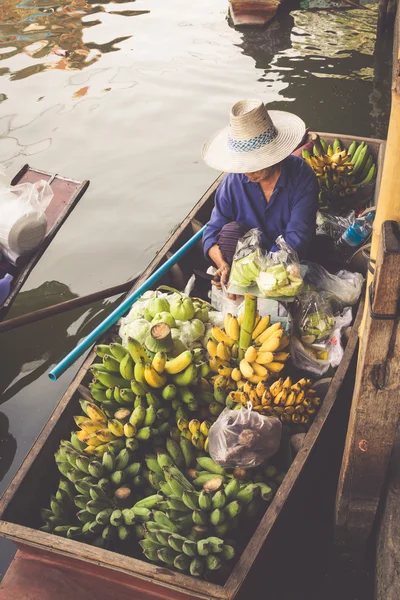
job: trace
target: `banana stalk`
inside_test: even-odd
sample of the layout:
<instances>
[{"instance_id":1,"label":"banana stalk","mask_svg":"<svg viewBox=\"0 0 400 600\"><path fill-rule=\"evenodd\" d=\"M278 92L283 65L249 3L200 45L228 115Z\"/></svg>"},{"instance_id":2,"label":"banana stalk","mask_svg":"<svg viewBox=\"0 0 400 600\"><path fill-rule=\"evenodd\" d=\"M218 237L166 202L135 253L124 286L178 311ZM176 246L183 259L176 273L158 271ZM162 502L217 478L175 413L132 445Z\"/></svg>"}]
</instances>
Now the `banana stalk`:
<instances>
[{"instance_id":1,"label":"banana stalk","mask_svg":"<svg viewBox=\"0 0 400 600\"><path fill-rule=\"evenodd\" d=\"M257 298L249 294L245 294L244 316L242 324L240 328L239 347L239 359L242 360L246 351L252 343L252 335L255 325L256 320L257 304Z\"/></svg>"}]
</instances>

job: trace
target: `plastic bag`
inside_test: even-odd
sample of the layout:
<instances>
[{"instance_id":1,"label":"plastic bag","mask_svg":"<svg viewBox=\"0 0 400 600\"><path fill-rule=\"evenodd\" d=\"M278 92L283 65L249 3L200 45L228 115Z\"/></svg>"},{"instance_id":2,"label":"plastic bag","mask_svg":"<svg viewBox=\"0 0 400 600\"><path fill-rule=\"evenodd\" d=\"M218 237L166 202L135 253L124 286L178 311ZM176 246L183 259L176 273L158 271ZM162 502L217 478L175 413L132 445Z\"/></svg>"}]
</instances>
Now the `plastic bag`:
<instances>
[{"instance_id":1,"label":"plastic bag","mask_svg":"<svg viewBox=\"0 0 400 600\"><path fill-rule=\"evenodd\" d=\"M262 257L261 244L261 232L255 228L250 230L238 241L232 263L228 288L232 285L241 288L246 289L254 286L259 272L259 264Z\"/></svg>"},{"instance_id":2,"label":"plastic bag","mask_svg":"<svg viewBox=\"0 0 400 600\"><path fill-rule=\"evenodd\" d=\"M275 252L270 252L261 263L261 268L258 276L256 280L259 289L263 296L267 298L281 298L287 300L294 297L299 293L303 286L303 278L301 272L300 265L297 253L286 243L282 236L279 236L276 241L276 245L280 248Z\"/></svg>"},{"instance_id":3,"label":"plastic bag","mask_svg":"<svg viewBox=\"0 0 400 600\"><path fill-rule=\"evenodd\" d=\"M350 307L346 307L343 312L335 317L335 324L331 335L322 346L317 344L306 346L294 334L290 338L290 354L293 365L299 369L306 371L315 375L321 376L328 371L330 367L336 368L340 363L343 357L344 351L341 341L341 335L343 330L351 324L352 320L352 311Z\"/></svg>"},{"instance_id":4,"label":"plastic bag","mask_svg":"<svg viewBox=\"0 0 400 600\"><path fill-rule=\"evenodd\" d=\"M317 225L316 231L317 235L327 235L335 242L337 242L348 228L355 220L355 214L353 210L346 216L333 215L329 213L325 213L317 212L316 226Z\"/></svg>"},{"instance_id":5,"label":"plastic bag","mask_svg":"<svg viewBox=\"0 0 400 600\"><path fill-rule=\"evenodd\" d=\"M222 312L223 317L228 313L229 313L235 316L237 315L240 307L243 303L243 299L244 298L240 297L235 300L230 299L228 296L228 292L227 288L223 284L219 290L215 285L212 285L209 293L211 306L217 311ZM210 267L207 269L207 273L214 274L216 270L214 267Z\"/></svg>"},{"instance_id":6,"label":"plastic bag","mask_svg":"<svg viewBox=\"0 0 400 600\"><path fill-rule=\"evenodd\" d=\"M314 263L304 261L301 263L308 267L305 276L305 282L336 297L340 303L341 308L354 305L359 299L364 281L364 277L359 273L354 273L346 270L342 270L333 275L321 266Z\"/></svg>"},{"instance_id":7,"label":"plastic bag","mask_svg":"<svg viewBox=\"0 0 400 600\"><path fill-rule=\"evenodd\" d=\"M53 193L47 181L42 180L34 183L25 183L14 186L3 186L0 190L0 244L5 255L11 262L15 262L18 257L28 253L38 247L45 237L47 228L47 220L45 216L45 211L53 197Z\"/></svg>"},{"instance_id":8,"label":"plastic bag","mask_svg":"<svg viewBox=\"0 0 400 600\"><path fill-rule=\"evenodd\" d=\"M278 451L280 445L282 428L280 420L275 417L265 417L251 410L251 404L249 408L242 407L238 410L224 409L209 431L209 453L216 464L229 468L250 468L258 466Z\"/></svg>"},{"instance_id":9,"label":"plastic bag","mask_svg":"<svg viewBox=\"0 0 400 600\"><path fill-rule=\"evenodd\" d=\"M295 313L295 323L302 343L306 346L321 342L329 337L333 330L335 323L332 311L328 301L321 293L308 291L302 293L298 299L298 307Z\"/></svg>"}]
</instances>

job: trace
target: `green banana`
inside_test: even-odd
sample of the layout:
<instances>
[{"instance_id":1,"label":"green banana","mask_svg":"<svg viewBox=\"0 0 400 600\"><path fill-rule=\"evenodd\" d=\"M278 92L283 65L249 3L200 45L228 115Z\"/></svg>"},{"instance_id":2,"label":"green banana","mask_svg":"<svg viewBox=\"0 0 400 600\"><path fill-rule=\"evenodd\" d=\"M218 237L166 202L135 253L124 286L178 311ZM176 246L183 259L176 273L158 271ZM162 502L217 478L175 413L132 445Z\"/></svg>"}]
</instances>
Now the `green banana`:
<instances>
[{"instance_id":1,"label":"green banana","mask_svg":"<svg viewBox=\"0 0 400 600\"><path fill-rule=\"evenodd\" d=\"M96 378L104 385L108 388L114 388L115 386L124 387L126 383L125 379L108 372L96 372Z\"/></svg>"},{"instance_id":2,"label":"green banana","mask_svg":"<svg viewBox=\"0 0 400 600\"><path fill-rule=\"evenodd\" d=\"M191 562L190 564L190 568L189 568L191 576L199 577L203 574L204 570L204 564L201 559L200 557L194 557Z\"/></svg>"},{"instance_id":3,"label":"green banana","mask_svg":"<svg viewBox=\"0 0 400 600\"><path fill-rule=\"evenodd\" d=\"M202 539L197 542L197 551L200 556L205 556L209 554L212 550L211 546L207 539Z\"/></svg>"},{"instance_id":4,"label":"green banana","mask_svg":"<svg viewBox=\"0 0 400 600\"><path fill-rule=\"evenodd\" d=\"M120 361L124 358L124 356L128 354L128 350L123 346L119 343L114 342L110 344L109 348L111 353L114 357L115 358Z\"/></svg>"},{"instance_id":5,"label":"green banana","mask_svg":"<svg viewBox=\"0 0 400 600\"><path fill-rule=\"evenodd\" d=\"M146 409L142 406L140 405L135 408L132 413L129 419L129 423L137 427L137 428L141 427L145 419L146 415Z\"/></svg>"},{"instance_id":6,"label":"green banana","mask_svg":"<svg viewBox=\"0 0 400 600\"><path fill-rule=\"evenodd\" d=\"M110 479L114 486L119 487L126 479L126 474L124 471L120 470L119 471L115 471L111 474Z\"/></svg>"},{"instance_id":7,"label":"green banana","mask_svg":"<svg viewBox=\"0 0 400 600\"><path fill-rule=\"evenodd\" d=\"M150 405L146 410L145 418L143 424L144 426L148 426L149 427L153 425L155 421L157 416L157 412L154 406Z\"/></svg>"},{"instance_id":8,"label":"green banana","mask_svg":"<svg viewBox=\"0 0 400 600\"><path fill-rule=\"evenodd\" d=\"M143 441L149 440L153 434L153 431L151 427L147 426L145 426L138 430L137 434L136 435L136 439Z\"/></svg>"},{"instance_id":9,"label":"green banana","mask_svg":"<svg viewBox=\"0 0 400 600\"><path fill-rule=\"evenodd\" d=\"M141 384L136 381L133 378L130 383L131 387L131 391L137 396L144 396L146 395L146 391L144 387L144 384Z\"/></svg>"},{"instance_id":10,"label":"green banana","mask_svg":"<svg viewBox=\"0 0 400 600\"><path fill-rule=\"evenodd\" d=\"M170 496L167 501L170 509L177 511L182 511L186 512L187 508L183 501L178 497L176 496Z\"/></svg>"},{"instance_id":11,"label":"green banana","mask_svg":"<svg viewBox=\"0 0 400 600\"><path fill-rule=\"evenodd\" d=\"M136 397L132 390L128 388L120 388L119 390L120 402L122 404L131 406L133 403Z\"/></svg>"},{"instance_id":12,"label":"green banana","mask_svg":"<svg viewBox=\"0 0 400 600\"><path fill-rule=\"evenodd\" d=\"M256 484L260 490L261 496L261 498L265 501L269 501L272 499L273 495L273 491L271 487L266 484L262 482L260 482Z\"/></svg>"},{"instance_id":13,"label":"green banana","mask_svg":"<svg viewBox=\"0 0 400 600\"><path fill-rule=\"evenodd\" d=\"M234 478L233 477L225 487L224 492L225 490L225 495L228 500L232 500L236 499L237 495L239 492L241 488L240 484L237 479Z\"/></svg>"},{"instance_id":14,"label":"green banana","mask_svg":"<svg viewBox=\"0 0 400 600\"><path fill-rule=\"evenodd\" d=\"M146 364L149 360L149 357L146 352L142 345L137 341L130 337L128 339L128 351L130 355L135 363L142 363L143 360Z\"/></svg>"},{"instance_id":15,"label":"green banana","mask_svg":"<svg viewBox=\"0 0 400 600\"><path fill-rule=\"evenodd\" d=\"M111 514L113 514L113 508L106 508L97 513L96 517L96 521L100 524L102 525L106 525L109 523Z\"/></svg>"},{"instance_id":16,"label":"green banana","mask_svg":"<svg viewBox=\"0 0 400 600\"><path fill-rule=\"evenodd\" d=\"M256 496L256 493L260 491L257 485L250 484L243 488L237 495L237 500L243 505L249 504Z\"/></svg>"},{"instance_id":17,"label":"green banana","mask_svg":"<svg viewBox=\"0 0 400 600\"><path fill-rule=\"evenodd\" d=\"M86 505L86 510L93 515L96 515L101 511L107 508L109 508L108 503L96 500L90 500Z\"/></svg>"},{"instance_id":18,"label":"green banana","mask_svg":"<svg viewBox=\"0 0 400 600\"><path fill-rule=\"evenodd\" d=\"M122 524L118 526L117 530L118 538L122 541L124 541L128 539L130 535L130 532L128 528L123 524Z\"/></svg>"},{"instance_id":19,"label":"green banana","mask_svg":"<svg viewBox=\"0 0 400 600\"><path fill-rule=\"evenodd\" d=\"M130 381L134 379L134 368L135 362L134 364L133 360L129 354L127 354L121 361L119 364L119 371L124 380Z\"/></svg>"},{"instance_id":20,"label":"green banana","mask_svg":"<svg viewBox=\"0 0 400 600\"><path fill-rule=\"evenodd\" d=\"M213 571L220 569L222 566L222 562L220 558L219 557L212 554L209 554L209 555L205 557L206 566L208 570Z\"/></svg>"},{"instance_id":21,"label":"green banana","mask_svg":"<svg viewBox=\"0 0 400 600\"><path fill-rule=\"evenodd\" d=\"M170 534L169 531L161 530L159 530L155 532L156 537L158 541L161 546L168 546L168 539Z\"/></svg>"},{"instance_id":22,"label":"green banana","mask_svg":"<svg viewBox=\"0 0 400 600\"><path fill-rule=\"evenodd\" d=\"M224 510L225 514L228 518L229 519L234 519L240 512L242 507L239 501L237 500L233 500L225 506Z\"/></svg>"},{"instance_id":23,"label":"green banana","mask_svg":"<svg viewBox=\"0 0 400 600\"><path fill-rule=\"evenodd\" d=\"M161 511L157 510L153 511L153 516L154 520L160 527L169 531L173 533L178 533L177 527L175 525L166 515L166 514Z\"/></svg>"},{"instance_id":24,"label":"green banana","mask_svg":"<svg viewBox=\"0 0 400 600\"><path fill-rule=\"evenodd\" d=\"M178 468L185 468L185 461L180 447L172 438L166 439L166 447L169 454Z\"/></svg>"},{"instance_id":25,"label":"green banana","mask_svg":"<svg viewBox=\"0 0 400 600\"><path fill-rule=\"evenodd\" d=\"M193 510L192 515L192 519L195 525L199 525L202 526L207 525L209 521L207 513L201 510L195 509L197 510ZM210 521L211 519L211 514L210 516Z\"/></svg>"},{"instance_id":26,"label":"green banana","mask_svg":"<svg viewBox=\"0 0 400 600\"><path fill-rule=\"evenodd\" d=\"M213 505L213 500L210 493L205 491L206 490L202 490L199 495L198 498L198 504L201 510L205 510L206 511L210 510Z\"/></svg>"},{"instance_id":27,"label":"green banana","mask_svg":"<svg viewBox=\"0 0 400 600\"><path fill-rule=\"evenodd\" d=\"M221 509L225 506L226 502L226 497L225 493L222 489L220 490L219 490L213 495L212 500L212 505L213 509Z\"/></svg>"},{"instance_id":28,"label":"green banana","mask_svg":"<svg viewBox=\"0 0 400 600\"><path fill-rule=\"evenodd\" d=\"M88 466L88 468L90 475L98 479L102 478L104 473L103 467L101 463L98 461L91 461Z\"/></svg>"},{"instance_id":29,"label":"green banana","mask_svg":"<svg viewBox=\"0 0 400 600\"><path fill-rule=\"evenodd\" d=\"M196 381L197 377L197 366L192 362L185 370L177 374L172 376L173 381L175 385L182 386L187 386L192 384Z\"/></svg>"},{"instance_id":30,"label":"green banana","mask_svg":"<svg viewBox=\"0 0 400 600\"><path fill-rule=\"evenodd\" d=\"M116 374L120 372L120 362L114 357L107 354L103 357L103 364L106 370L112 373Z\"/></svg>"},{"instance_id":31,"label":"green banana","mask_svg":"<svg viewBox=\"0 0 400 600\"><path fill-rule=\"evenodd\" d=\"M165 547L158 550L157 551L157 555L158 559L165 563L169 565L173 565L176 554L172 549L173 548L167 548Z\"/></svg>"},{"instance_id":32,"label":"green banana","mask_svg":"<svg viewBox=\"0 0 400 600\"><path fill-rule=\"evenodd\" d=\"M129 450L125 449L124 447L119 453L116 458L115 466L115 470L122 470L126 469L130 461L131 457Z\"/></svg>"},{"instance_id":33,"label":"green banana","mask_svg":"<svg viewBox=\"0 0 400 600\"><path fill-rule=\"evenodd\" d=\"M147 497L137 502L136 503L133 508L134 509L136 515L136 509L143 509L143 508L147 509L151 509L157 506L160 501L162 500L162 496L158 494L154 494L152 495Z\"/></svg>"},{"instance_id":34,"label":"green banana","mask_svg":"<svg viewBox=\"0 0 400 600\"><path fill-rule=\"evenodd\" d=\"M193 557L197 555L197 545L196 543L189 540L185 540L182 546L182 550L184 554L190 557Z\"/></svg>"},{"instance_id":35,"label":"green banana","mask_svg":"<svg viewBox=\"0 0 400 600\"><path fill-rule=\"evenodd\" d=\"M134 525L136 522L136 516L133 510L131 509L124 509L120 512L122 512L122 516L124 521L124 524L128 526Z\"/></svg>"},{"instance_id":36,"label":"green banana","mask_svg":"<svg viewBox=\"0 0 400 600\"><path fill-rule=\"evenodd\" d=\"M123 518L122 511L119 509L115 509L110 516L110 524L115 527L117 527L123 524L124 519Z\"/></svg>"},{"instance_id":37,"label":"green banana","mask_svg":"<svg viewBox=\"0 0 400 600\"><path fill-rule=\"evenodd\" d=\"M163 388L162 392L162 396L164 400L168 401L172 401L176 396L177 390L176 386L172 384L168 384Z\"/></svg>"},{"instance_id":38,"label":"green banana","mask_svg":"<svg viewBox=\"0 0 400 600\"><path fill-rule=\"evenodd\" d=\"M225 520L225 514L222 510L218 509L214 509L210 514L210 520L211 524L215 526L218 525L222 524Z\"/></svg>"},{"instance_id":39,"label":"green banana","mask_svg":"<svg viewBox=\"0 0 400 600\"><path fill-rule=\"evenodd\" d=\"M176 534L170 534L168 537L168 543L171 547L171 548L177 552L182 552L182 549L185 538Z\"/></svg>"},{"instance_id":40,"label":"green banana","mask_svg":"<svg viewBox=\"0 0 400 600\"><path fill-rule=\"evenodd\" d=\"M103 344L97 344L94 349L97 356L98 356L101 358L103 358L106 354L110 354L111 350L109 345Z\"/></svg>"},{"instance_id":41,"label":"green banana","mask_svg":"<svg viewBox=\"0 0 400 600\"><path fill-rule=\"evenodd\" d=\"M198 498L199 496L197 492L193 492L185 490L184 490L182 494L182 500L186 507L192 510L197 510L199 507Z\"/></svg>"},{"instance_id":42,"label":"green banana","mask_svg":"<svg viewBox=\"0 0 400 600\"><path fill-rule=\"evenodd\" d=\"M174 567L179 570L185 572L189 570L190 562L191 562L190 557L184 554L178 554L175 558L173 564Z\"/></svg>"},{"instance_id":43,"label":"green banana","mask_svg":"<svg viewBox=\"0 0 400 600\"><path fill-rule=\"evenodd\" d=\"M179 443L182 454L184 458L185 465L188 469L189 468L193 461L194 457L194 449L192 443L187 439L183 437L181 437Z\"/></svg>"}]
</instances>

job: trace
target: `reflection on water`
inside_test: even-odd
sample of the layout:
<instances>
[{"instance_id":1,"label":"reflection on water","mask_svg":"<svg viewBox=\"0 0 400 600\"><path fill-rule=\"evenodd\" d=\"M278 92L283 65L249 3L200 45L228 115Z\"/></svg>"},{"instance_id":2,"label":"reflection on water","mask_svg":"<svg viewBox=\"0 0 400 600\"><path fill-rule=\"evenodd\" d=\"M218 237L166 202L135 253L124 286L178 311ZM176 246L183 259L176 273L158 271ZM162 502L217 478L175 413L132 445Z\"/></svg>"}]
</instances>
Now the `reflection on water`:
<instances>
[{"instance_id":1,"label":"reflection on water","mask_svg":"<svg viewBox=\"0 0 400 600\"><path fill-rule=\"evenodd\" d=\"M22 79L50 69L70 70L88 67L99 60L102 54L118 50L117 44L129 38L129 36L117 37L103 44L84 43L84 29L98 25L101 21L97 18L87 19L92 15L107 12L105 5L110 4L111 0L104 0L95 3L84 0L72 0L68 2L61 0L3 0L0 6L0 60L6 61L17 54L22 53L34 59L36 63L10 73L11 79ZM125 9L108 11L109 14L131 17L148 13L150 11ZM120 4L133 4L134 0L119 0ZM2 74L9 71L6 67Z\"/></svg>"}]
</instances>

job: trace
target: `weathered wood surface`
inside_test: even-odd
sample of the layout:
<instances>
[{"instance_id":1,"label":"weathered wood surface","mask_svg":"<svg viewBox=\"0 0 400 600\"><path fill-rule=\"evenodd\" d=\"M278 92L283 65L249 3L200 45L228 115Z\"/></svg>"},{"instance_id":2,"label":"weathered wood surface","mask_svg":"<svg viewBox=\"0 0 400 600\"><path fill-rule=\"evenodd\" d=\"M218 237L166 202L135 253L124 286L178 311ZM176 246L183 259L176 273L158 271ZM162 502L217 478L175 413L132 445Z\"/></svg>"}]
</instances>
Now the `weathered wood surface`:
<instances>
[{"instance_id":1,"label":"weathered wood surface","mask_svg":"<svg viewBox=\"0 0 400 600\"><path fill-rule=\"evenodd\" d=\"M400 417L400 331L398 319L384 320L373 318L370 313L367 318L363 341L360 351L355 388L336 500L336 539L339 544L362 548L372 529ZM398 222L386 221L383 225L380 245L377 260L372 307L373 312L379 315L396 314L398 309L400 286L400 235Z\"/></svg>"},{"instance_id":2,"label":"weathered wood surface","mask_svg":"<svg viewBox=\"0 0 400 600\"><path fill-rule=\"evenodd\" d=\"M376 600L398 600L400 597L400 436L398 431L390 461L387 480L385 499L382 503L382 508L377 536L376 555L376 570L375 575L376 579L375 596Z\"/></svg>"},{"instance_id":3,"label":"weathered wood surface","mask_svg":"<svg viewBox=\"0 0 400 600\"><path fill-rule=\"evenodd\" d=\"M10 309L15 298L31 272L54 238L61 226L75 207L89 186L89 181L80 182L65 178L61 176L30 168L27 163L14 178L10 184L15 185L22 183L34 183L42 179L48 181L52 190L54 195L45 212L47 220L47 231L46 236L43 242L34 254L21 266L12 267L11 272L14 277L11 287L11 291L6 301L0 309L0 320L2 320Z\"/></svg>"}]
</instances>

